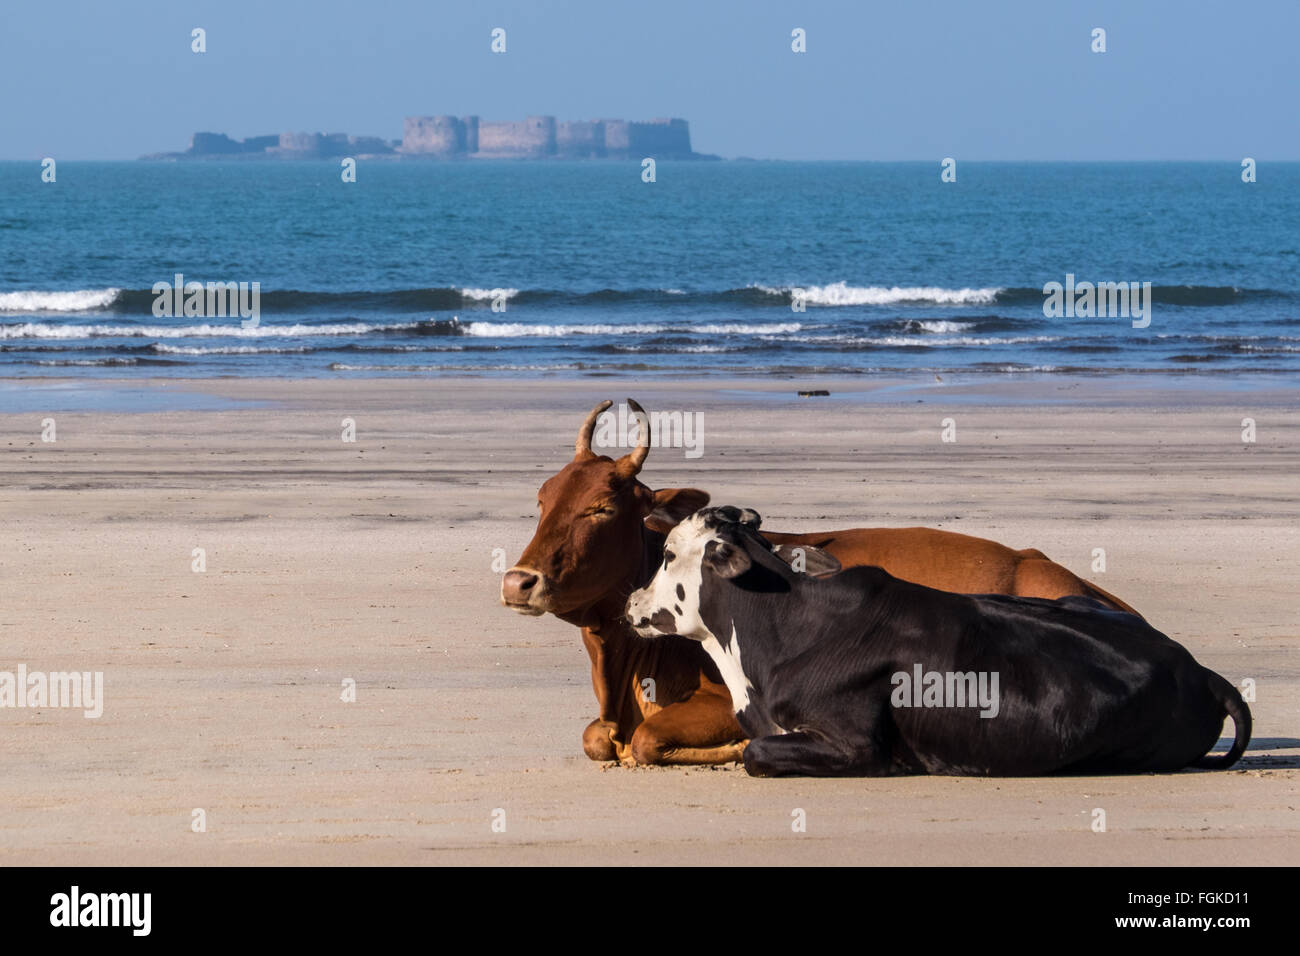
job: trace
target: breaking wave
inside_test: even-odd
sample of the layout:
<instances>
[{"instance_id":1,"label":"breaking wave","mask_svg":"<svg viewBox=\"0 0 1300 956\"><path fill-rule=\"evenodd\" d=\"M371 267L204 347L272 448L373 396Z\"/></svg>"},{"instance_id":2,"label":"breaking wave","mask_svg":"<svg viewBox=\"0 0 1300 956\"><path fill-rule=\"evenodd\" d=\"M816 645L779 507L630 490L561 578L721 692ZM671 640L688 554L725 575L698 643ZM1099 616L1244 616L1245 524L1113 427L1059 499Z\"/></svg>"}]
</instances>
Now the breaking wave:
<instances>
[{"instance_id":1,"label":"breaking wave","mask_svg":"<svg viewBox=\"0 0 1300 956\"><path fill-rule=\"evenodd\" d=\"M79 312L101 310L118 300L123 290L114 288L95 290L59 291L26 291L0 292L0 313Z\"/></svg>"},{"instance_id":2,"label":"breaking wave","mask_svg":"<svg viewBox=\"0 0 1300 956\"><path fill-rule=\"evenodd\" d=\"M907 303L957 305L994 303L1002 290L998 288L973 288L951 289L936 287L917 287L851 286L842 281L823 286L781 287L754 286L765 293L794 300L796 289L801 287L804 299L809 305L828 306L890 305Z\"/></svg>"},{"instance_id":3,"label":"breaking wave","mask_svg":"<svg viewBox=\"0 0 1300 956\"><path fill-rule=\"evenodd\" d=\"M688 291L677 287L589 290L525 289L503 286L475 286L385 290L327 291L261 289L259 301L262 312L348 314L372 312L407 313L463 310L486 310L499 300L514 305L602 308L612 305L660 305L675 308L708 305L771 307L793 303L796 289L801 289L807 306L825 308L941 305L952 307L1042 303L1042 287L971 287L855 285L839 281L828 284L790 285L754 284L739 288ZM20 290L0 292L0 313L17 314L68 313L104 313L151 316L157 295L150 289L109 288L74 290ZM1293 294L1271 289L1187 285L1152 287L1152 299L1159 304L1187 306L1219 306L1260 299L1293 299ZM197 277L187 277L186 281L205 281Z\"/></svg>"}]
</instances>

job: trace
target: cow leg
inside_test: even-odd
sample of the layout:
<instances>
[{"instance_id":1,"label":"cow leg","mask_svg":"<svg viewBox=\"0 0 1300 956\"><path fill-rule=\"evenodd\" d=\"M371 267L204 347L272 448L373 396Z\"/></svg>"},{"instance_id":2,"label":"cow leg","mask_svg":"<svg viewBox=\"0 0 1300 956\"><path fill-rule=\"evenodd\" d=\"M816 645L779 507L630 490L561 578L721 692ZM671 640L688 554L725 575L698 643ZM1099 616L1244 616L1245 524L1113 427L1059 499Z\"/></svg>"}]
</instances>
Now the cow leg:
<instances>
[{"instance_id":1,"label":"cow leg","mask_svg":"<svg viewBox=\"0 0 1300 956\"><path fill-rule=\"evenodd\" d=\"M646 719L632 735L630 754L632 762L645 765L720 765L739 761L745 748L744 735L731 709L729 696L724 698L713 694L698 693L688 700L667 706Z\"/></svg>"},{"instance_id":2,"label":"cow leg","mask_svg":"<svg viewBox=\"0 0 1300 956\"><path fill-rule=\"evenodd\" d=\"M823 738L804 732L794 732L751 740L744 754L744 762L747 772L753 776L780 776L791 775L814 776L883 776L889 773L889 762L869 750L848 751Z\"/></svg>"},{"instance_id":3,"label":"cow leg","mask_svg":"<svg viewBox=\"0 0 1300 956\"><path fill-rule=\"evenodd\" d=\"M595 761L610 761L618 759L618 747L617 742L618 726L615 722L597 718L585 728L583 735L583 750L589 758Z\"/></svg>"}]
</instances>

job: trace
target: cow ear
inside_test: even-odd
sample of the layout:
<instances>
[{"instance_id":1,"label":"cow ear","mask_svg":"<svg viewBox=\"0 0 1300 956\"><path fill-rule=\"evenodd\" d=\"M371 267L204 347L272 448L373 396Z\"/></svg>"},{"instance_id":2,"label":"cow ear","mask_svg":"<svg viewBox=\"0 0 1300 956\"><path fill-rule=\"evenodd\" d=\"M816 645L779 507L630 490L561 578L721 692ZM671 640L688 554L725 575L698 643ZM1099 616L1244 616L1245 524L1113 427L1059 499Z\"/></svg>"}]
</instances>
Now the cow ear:
<instances>
[{"instance_id":1,"label":"cow ear","mask_svg":"<svg viewBox=\"0 0 1300 956\"><path fill-rule=\"evenodd\" d=\"M773 553L791 567L794 571L818 578L833 575L842 569L841 563L832 555L818 548L806 545L793 545L779 544L773 547Z\"/></svg>"},{"instance_id":2,"label":"cow ear","mask_svg":"<svg viewBox=\"0 0 1300 956\"><path fill-rule=\"evenodd\" d=\"M653 500L650 513L645 519L645 524L652 530L665 535L669 532L682 520L708 504L710 496L706 492L691 488L682 489L663 489L653 492Z\"/></svg>"},{"instance_id":3,"label":"cow ear","mask_svg":"<svg viewBox=\"0 0 1300 956\"><path fill-rule=\"evenodd\" d=\"M716 574L724 578L735 578L747 572L752 567L752 560L743 546L725 541L719 540L708 545L706 549L706 561Z\"/></svg>"}]
</instances>

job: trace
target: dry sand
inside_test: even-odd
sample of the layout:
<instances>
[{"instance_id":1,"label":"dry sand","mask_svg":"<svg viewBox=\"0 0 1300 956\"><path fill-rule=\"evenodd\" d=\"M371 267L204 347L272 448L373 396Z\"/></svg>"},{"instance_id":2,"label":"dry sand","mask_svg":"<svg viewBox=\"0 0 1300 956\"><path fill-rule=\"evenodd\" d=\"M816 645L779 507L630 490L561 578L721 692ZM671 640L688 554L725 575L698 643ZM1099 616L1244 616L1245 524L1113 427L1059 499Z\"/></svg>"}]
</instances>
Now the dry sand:
<instances>
[{"instance_id":1,"label":"dry sand","mask_svg":"<svg viewBox=\"0 0 1300 956\"><path fill-rule=\"evenodd\" d=\"M1125 381L897 384L817 382L831 398L798 400L795 381L631 384L593 378L582 382L364 381L130 383L156 407L185 407L214 395L260 403L208 411L83 412L135 401L119 386L10 385L0 398L0 669L103 670L106 704L98 721L69 710L0 709L0 864L842 863L891 864L1294 864L1300 862L1300 587L1300 404L1293 392L1151 388ZM535 487L567 460L578 421L597 400L630 394L654 408L704 412L705 455L656 448L642 477L652 487L694 484L724 502L756 507L773 530L925 524L1037 548L1127 600L1230 681L1256 680L1255 744L1230 772L1048 779L758 780L737 769L623 769L586 760L579 735L597 711L577 630L551 617L521 618L499 607L493 548L513 562L533 531ZM1241 443L1241 418L1256 418L1258 442ZM943 417L956 419L957 443L939 442ZM356 419L357 443L340 441L342 417ZM39 440L45 417L56 419L57 442ZM206 573L191 571L193 548L206 549ZM1106 573L1092 572L1093 548L1106 549ZM344 679L356 680L356 703L339 700ZM791 832L794 809L806 811L807 832ZM191 831L193 809L206 811L206 832ZM1095 807L1106 811L1106 833L1092 831ZM490 828L495 809L505 810L505 833Z\"/></svg>"}]
</instances>

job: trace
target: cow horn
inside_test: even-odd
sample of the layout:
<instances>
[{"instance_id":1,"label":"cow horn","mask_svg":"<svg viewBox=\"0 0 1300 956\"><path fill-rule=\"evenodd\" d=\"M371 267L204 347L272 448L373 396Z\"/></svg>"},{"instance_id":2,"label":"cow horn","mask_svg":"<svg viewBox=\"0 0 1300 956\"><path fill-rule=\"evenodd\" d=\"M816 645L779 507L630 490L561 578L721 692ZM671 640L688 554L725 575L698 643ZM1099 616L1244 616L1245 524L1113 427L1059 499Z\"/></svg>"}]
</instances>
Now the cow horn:
<instances>
[{"instance_id":1,"label":"cow horn","mask_svg":"<svg viewBox=\"0 0 1300 956\"><path fill-rule=\"evenodd\" d=\"M639 427L637 447L618 461L618 471L625 477L632 477L639 473L649 453L651 441L649 419L647 414L641 406L634 400L628 397L627 404L631 411L637 414Z\"/></svg>"},{"instance_id":2,"label":"cow horn","mask_svg":"<svg viewBox=\"0 0 1300 956\"><path fill-rule=\"evenodd\" d=\"M606 400L595 407L587 417L580 428L575 445L575 460L596 456L591 449L591 442L598 417L612 405L612 401Z\"/></svg>"}]
</instances>

